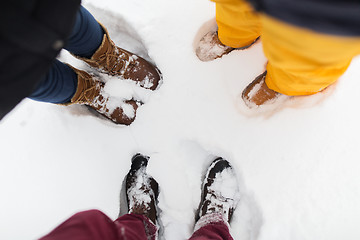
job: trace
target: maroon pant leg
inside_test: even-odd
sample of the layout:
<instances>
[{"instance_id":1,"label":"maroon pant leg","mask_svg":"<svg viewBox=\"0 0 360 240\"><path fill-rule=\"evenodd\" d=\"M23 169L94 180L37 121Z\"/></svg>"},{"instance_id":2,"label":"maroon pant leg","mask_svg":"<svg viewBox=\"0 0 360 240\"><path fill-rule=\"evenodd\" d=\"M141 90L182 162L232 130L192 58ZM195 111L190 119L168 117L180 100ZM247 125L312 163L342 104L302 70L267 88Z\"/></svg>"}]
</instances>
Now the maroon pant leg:
<instances>
[{"instance_id":1,"label":"maroon pant leg","mask_svg":"<svg viewBox=\"0 0 360 240\"><path fill-rule=\"evenodd\" d=\"M97 210L91 210L78 213L71 217L47 235L39 240L124 240L122 239L131 240L142 240L155 239L157 229L155 225L150 222L146 217L139 215L128 214L119 218L114 222L103 213Z\"/></svg>"},{"instance_id":2,"label":"maroon pant leg","mask_svg":"<svg viewBox=\"0 0 360 240\"><path fill-rule=\"evenodd\" d=\"M211 214L201 217L194 228L197 229L193 234L189 240L233 240L232 236L230 234L228 226L223 219L221 215L217 214Z\"/></svg>"},{"instance_id":3,"label":"maroon pant leg","mask_svg":"<svg viewBox=\"0 0 360 240\"><path fill-rule=\"evenodd\" d=\"M121 240L155 240L157 235L157 227L146 217L142 215L134 214L126 214L116 220L114 223L117 227L120 238L117 239Z\"/></svg>"}]
</instances>

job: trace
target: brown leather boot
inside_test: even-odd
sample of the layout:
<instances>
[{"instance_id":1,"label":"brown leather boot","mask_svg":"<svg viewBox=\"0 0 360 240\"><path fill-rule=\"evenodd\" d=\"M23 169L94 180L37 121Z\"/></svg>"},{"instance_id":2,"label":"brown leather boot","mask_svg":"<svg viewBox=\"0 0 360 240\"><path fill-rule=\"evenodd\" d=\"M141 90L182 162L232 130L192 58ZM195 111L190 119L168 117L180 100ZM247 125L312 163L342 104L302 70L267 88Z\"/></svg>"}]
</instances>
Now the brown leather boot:
<instances>
[{"instance_id":1,"label":"brown leather boot","mask_svg":"<svg viewBox=\"0 0 360 240\"><path fill-rule=\"evenodd\" d=\"M87 105L91 107L101 114L114 122L118 124L130 125L134 121L138 104L133 100L128 100L124 102L112 98L107 94L103 91L104 83L100 81L93 76L81 70L72 67L78 77L78 84L76 92L72 98L70 103L64 105L79 104L83 104Z\"/></svg>"},{"instance_id":2,"label":"brown leather boot","mask_svg":"<svg viewBox=\"0 0 360 240\"><path fill-rule=\"evenodd\" d=\"M103 29L105 33L102 42L100 46L90 59L81 57L76 57L82 60L89 64L90 66L110 75L116 75L126 79L132 80L138 82L139 85L147 89L155 90L159 84L159 82L161 79L161 74L159 70L154 66L150 63L144 59L130 52L116 46L112 40L111 40L108 32L104 26L100 24Z\"/></svg>"},{"instance_id":3,"label":"brown leather boot","mask_svg":"<svg viewBox=\"0 0 360 240\"><path fill-rule=\"evenodd\" d=\"M281 94L275 91L268 88L265 82L265 79L267 72L266 70L265 72L255 78L255 80L247 86L244 90L242 94L242 97L248 107L251 108L262 105L276 99Z\"/></svg>"}]
</instances>

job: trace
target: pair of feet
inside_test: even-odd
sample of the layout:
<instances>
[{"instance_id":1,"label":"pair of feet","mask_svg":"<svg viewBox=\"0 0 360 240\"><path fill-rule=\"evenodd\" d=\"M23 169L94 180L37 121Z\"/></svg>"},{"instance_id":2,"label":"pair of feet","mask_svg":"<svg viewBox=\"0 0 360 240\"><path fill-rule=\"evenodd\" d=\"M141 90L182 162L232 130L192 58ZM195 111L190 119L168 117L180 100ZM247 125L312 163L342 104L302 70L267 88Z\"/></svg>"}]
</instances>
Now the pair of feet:
<instances>
[{"instance_id":1,"label":"pair of feet","mask_svg":"<svg viewBox=\"0 0 360 240\"><path fill-rule=\"evenodd\" d=\"M266 84L265 80L267 72L266 71L254 79L244 90L242 94L242 98L248 107L252 108L267 104L275 100L281 94L275 91L270 89ZM210 61L221 57L229 53L234 50L241 50L246 49L253 45L258 39L258 38L252 43L250 45L239 48L233 48L222 44L218 37L217 31L211 31L202 37L196 50L196 54L201 61Z\"/></svg>"},{"instance_id":2,"label":"pair of feet","mask_svg":"<svg viewBox=\"0 0 360 240\"><path fill-rule=\"evenodd\" d=\"M221 215L224 221L230 222L235 208L239 199L239 190L236 178L235 173L229 162L221 158L216 158L211 164L208 169L203 183L201 201L195 218L197 222L202 217L214 213L222 214ZM157 223L157 204L159 192L159 187L157 182L150 176L146 173L146 169L149 158L140 154L133 156L131 168L126 177L126 196L128 205L129 213L143 215L147 217L155 224Z\"/></svg>"},{"instance_id":3,"label":"pair of feet","mask_svg":"<svg viewBox=\"0 0 360 240\"><path fill-rule=\"evenodd\" d=\"M104 31L103 39L101 44L91 58L84 58L75 56L100 72L106 73L111 76L116 76L126 80L134 81L141 87L146 89L153 90L157 89L162 78L159 70L146 60L130 52L116 46L110 37L105 27L101 25ZM69 103L64 105L77 104L84 104L89 106L107 118L118 124L130 125L136 117L136 110L142 103L133 99L123 100L113 96L104 91L105 83L95 76L81 70L72 67L78 78L78 83L76 92Z\"/></svg>"},{"instance_id":4,"label":"pair of feet","mask_svg":"<svg viewBox=\"0 0 360 240\"><path fill-rule=\"evenodd\" d=\"M107 74L136 82L140 86L147 89L153 90L157 89L162 78L159 70L144 59L130 52L116 46L110 37L105 27L102 26L104 34L102 43L90 59L77 57L99 71ZM137 109L142 103L132 99L123 101L113 97L104 91L105 83L96 77L84 71L73 68L78 77L78 83L77 90L70 102L64 105L75 104L83 104L88 105L107 118L118 124L129 125L135 120ZM251 108L268 103L277 98L280 94L268 88L265 82L266 75L266 71L246 87L242 94L242 97L246 104ZM198 47L196 53L200 60L204 61L208 61L219 58L235 49L221 43L216 32L210 32L201 39ZM249 47L258 40L256 39L252 44L237 49L245 49Z\"/></svg>"}]
</instances>

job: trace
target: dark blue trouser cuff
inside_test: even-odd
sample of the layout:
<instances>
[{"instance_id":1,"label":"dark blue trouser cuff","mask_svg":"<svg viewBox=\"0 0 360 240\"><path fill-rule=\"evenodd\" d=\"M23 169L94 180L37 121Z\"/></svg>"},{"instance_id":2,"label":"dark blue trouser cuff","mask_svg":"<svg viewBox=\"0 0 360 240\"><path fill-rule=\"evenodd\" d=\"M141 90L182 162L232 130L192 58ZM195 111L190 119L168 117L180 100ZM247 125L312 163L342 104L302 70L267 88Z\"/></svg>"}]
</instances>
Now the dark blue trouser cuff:
<instances>
[{"instance_id":1,"label":"dark blue trouser cuff","mask_svg":"<svg viewBox=\"0 0 360 240\"><path fill-rule=\"evenodd\" d=\"M45 77L40 81L35 90L28 98L38 101L54 103L64 103L69 102L72 97L75 93L77 88L77 75L69 66L57 60L55 60ZM77 56L90 58L100 46L103 38L104 33L103 30L99 24L89 12L83 7L81 7L77 14L75 23L71 34L66 45L65 49Z\"/></svg>"},{"instance_id":2,"label":"dark blue trouser cuff","mask_svg":"<svg viewBox=\"0 0 360 240\"><path fill-rule=\"evenodd\" d=\"M72 97L75 93L77 88L77 76L75 72L71 68L65 64L57 60L55 60L51 68L41 82L37 85L36 90L28 97L37 101L47 102L54 103L64 103L69 102Z\"/></svg>"}]
</instances>

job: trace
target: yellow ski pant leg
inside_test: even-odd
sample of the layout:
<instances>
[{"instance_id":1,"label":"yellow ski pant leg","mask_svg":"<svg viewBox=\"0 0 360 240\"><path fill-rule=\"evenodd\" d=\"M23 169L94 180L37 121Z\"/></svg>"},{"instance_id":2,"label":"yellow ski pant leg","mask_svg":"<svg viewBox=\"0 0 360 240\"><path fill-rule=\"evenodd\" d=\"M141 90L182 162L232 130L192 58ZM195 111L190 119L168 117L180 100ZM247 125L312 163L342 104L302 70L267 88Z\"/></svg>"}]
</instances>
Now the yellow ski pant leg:
<instances>
[{"instance_id":1,"label":"yellow ski pant leg","mask_svg":"<svg viewBox=\"0 0 360 240\"><path fill-rule=\"evenodd\" d=\"M218 26L218 35L221 42L226 45L235 48L243 47L252 43L255 39L261 35L264 53L268 60L266 82L267 86L273 90L288 95L308 95L316 93L322 90L332 84L345 72L354 56L360 54L360 37L342 37L324 34L319 33L282 22L264 14L257 14L245 0L212 0L216 5L216 19Z\"/></svg>"},{"instance_id":2,"label":"yellow ski pant leg","mask_svg":"<svg viewBox=\"0 0 360 240\"><path fill-rule=\"evenodd\" d=\"M298 95L309 95L319 92L333 83L345 72L354 56L360 54L360 37L339 37L331 35L317 33L312 31L294 26L265 15L261 15L262 23L263 27L262 32L262 39L263 49L268 61L266 83L269 88L280 93L293 96Z\"/></svg>"},{"instance_id":3,"label":"yellow ski pant leg","mask_svg":"<svg viewBox=\"0 0 360 240\"><path fill-rule=\"evenodd\" d=\"M244 0L211 0L216 3L216 19L218 27L218 35L220 40L223 44L231 47L236 48L247 46L260 36L261 28L261 24L259 15L253 10L249 3Z\"/></svg>"}]
</instances>

